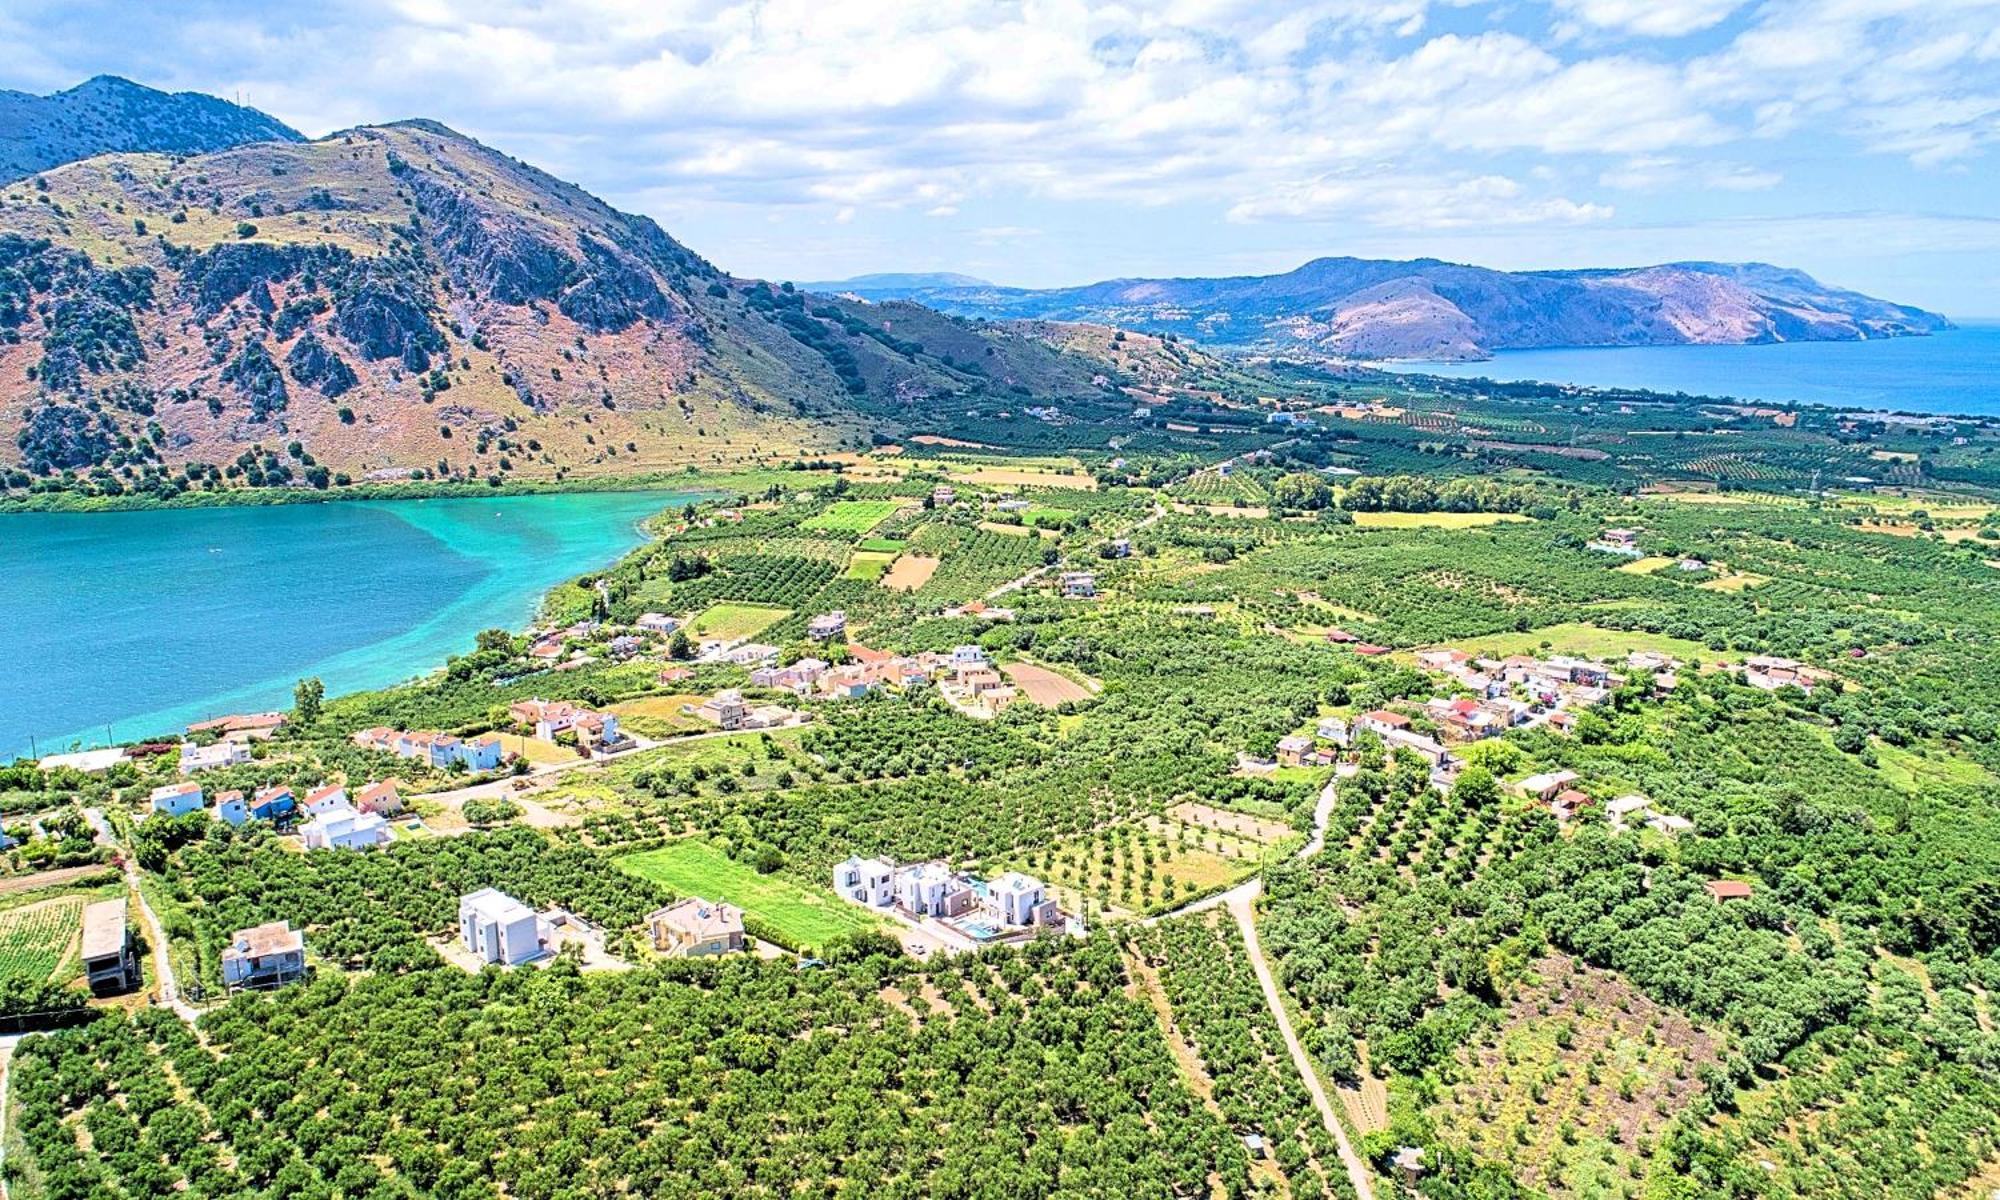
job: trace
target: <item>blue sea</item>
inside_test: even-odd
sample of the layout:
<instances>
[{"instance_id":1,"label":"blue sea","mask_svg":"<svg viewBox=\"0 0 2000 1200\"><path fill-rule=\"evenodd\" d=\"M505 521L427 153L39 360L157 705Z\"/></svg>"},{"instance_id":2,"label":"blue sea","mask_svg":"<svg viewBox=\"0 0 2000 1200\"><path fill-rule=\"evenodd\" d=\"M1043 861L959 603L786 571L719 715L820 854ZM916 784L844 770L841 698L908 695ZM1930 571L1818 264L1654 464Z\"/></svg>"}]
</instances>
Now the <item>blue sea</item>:
<instances>
[{"instance_id":1,"label":"blue sea","mask_svg":"<svg viewBox=\"0 0 2000 1200\"><path fill-rule=\"evenodd\" d=\"M1886 411L1959 415L2000 415L2000 324L1980 323L1925 337L1890 338L1863 342L1801 342L1748 346L1683 346L1501 351L1490 361L1460 364L1404 363L1381 364L1401 373L1629 388L1788 403L1811 403Z\"/></svg>"},{"instance_id":2,"label":"blue sea","mask_svg":"<svg viewBox=\"0 0 2000 1200\"><path fill-rule=\"evenodd\" d=\"M662 491L115 512L0 514L0 610L8 614L9 645L0 657L0 762L33 749L44 753L177 731L186 723L224 712L288 708L296 680L318 675L332 694L393 684L442 665L445 656L469 650L478 629L524 625L552 585L609 563L643 539L642 520L694 497Z\"/></svg>"}]
</instances>

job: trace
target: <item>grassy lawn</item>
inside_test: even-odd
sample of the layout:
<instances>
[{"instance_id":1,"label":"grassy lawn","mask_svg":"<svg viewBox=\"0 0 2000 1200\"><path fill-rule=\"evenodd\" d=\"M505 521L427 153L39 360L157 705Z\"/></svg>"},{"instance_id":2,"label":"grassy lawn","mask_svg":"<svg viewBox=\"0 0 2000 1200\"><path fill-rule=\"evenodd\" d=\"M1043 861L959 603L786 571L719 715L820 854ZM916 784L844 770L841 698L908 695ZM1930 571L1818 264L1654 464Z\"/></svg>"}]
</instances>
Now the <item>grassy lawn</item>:
<instances>
[{"instance_id":1,"label":"grassy lawn","mask_svg":"<svg viewBox=\"0 0 2000 1200\"><path fill-rule=\"evenodd\" d=\"M885 573L898 555L894 552L872 551L862 550L855 553L848 565L845 574L845 578L874 583Z\"/></svg>"},{"instance_id":2,"label":"grassy lawn","mask_svg":"<svg viewBox=\"0 0 2000 1200\"><path fill-rule=\"evenodd\" d=\"M741 907L748 916L767 923L801 945L818 947L836 935L885 928L882 919L858 906L843 901L829 890L813 889L782 875L762 875L707 842L690 839L613 860L620 870L661 884L677 894L725 902Z\"/></svg>"},{"instance_id":3,"label":"grassy lawn","mask_svg":"<svg viewBox=\"0 0 2000 1200\"><path fill-rule=\"evenodd\" d=\"M777 606L732 602L719 602L695 617L690 625L693 635L699 638L728 641L750 637L791 615L792 610Z\"/></svg>"},{"instance_id":4,"label":"grassy lawn","mask_svg":"<svg viewBox=\"0 0 2000 1200\"><path fill-rule=\"evenodd\" d=\"M894 554L900 553L906 546L906 542L900 539L883 537L871 537L860 540L857 544L858 551Z\"/></svg>"},{"instance_id":5,"label":"grassy lawn","mask_svg":"<svg viewBox=\"0 0 2000 1200\"><path fill-rule=\"evenodd\" d=\"M500 734L503 748L508 752L526 759L531 764L537 766L574 761L579 757L574 749L537 739L516 734Z\"/></svg>"},{"instance_id":6,"label":"grassy lawn","mask_svg":"<svg viewBox=\"0 0 2000 1200\"><path fill-rule=\"evenodd\" d=\"M613 705L610 709L629 728L650 737L664 737L672 734L706 729L707 725L698 718L682 711L684 706L699 706L707 697L689 693L645 697Z\"/></svg>"},{"instance_id":7,"label":"grassy lawn","mask_svg":"<svg viewBox=\"0 0 2000 1200\"><path fill-rule=\"evenodd\" d=\"M842 500L832 504L824 511L800 523L801 529L839 531L865 533L884 520L902 506L903 502L896 500Z\"/></svg>"},{"instance_id":8,"label":"grassy lawn","mask_svg":"<svg viewBox=\"0 0 2000 1200\"><path fill-rule=\"evenodd\" d=\"M1677 560L1664 556L1653 555L1639 558L1613 568L1618 571L1631 574L1647 574L1671 564Z\"/></svg>"},{"instance_id":9,"label":"grassy lawn","mask_svg":"<svg viewBox=\"0 0 2000 1200\"><path fill-rule=\"evenodd\" d=\"M1386 528L1391 529L1436 528L1461 529L1528 520L1524 515L1510 513L1452 512L1412 513L1396 512L1359 512L1354 514L1355 524L1362 528Z\"/></svg>"},{"instance_id":10,"label":"grassy lawn","mask_svg":"<svg viewBox=\"0 0 2000 1200\"><path fill-rule=\"evenodd\" d=\"M1740 659L1742 654L1710 650L1699 642L1640 631L1611 630L1583 623L1564 623L1525 631L1486 635L1453 643L1465 649L1501 657L1513 654L1543 654L1542 643L1549 642L1549 652L1571 654L1600 659L1615 659L1635 650L1659 651L1681 659L1709 662Z\"/></svg>"}]
</instances>

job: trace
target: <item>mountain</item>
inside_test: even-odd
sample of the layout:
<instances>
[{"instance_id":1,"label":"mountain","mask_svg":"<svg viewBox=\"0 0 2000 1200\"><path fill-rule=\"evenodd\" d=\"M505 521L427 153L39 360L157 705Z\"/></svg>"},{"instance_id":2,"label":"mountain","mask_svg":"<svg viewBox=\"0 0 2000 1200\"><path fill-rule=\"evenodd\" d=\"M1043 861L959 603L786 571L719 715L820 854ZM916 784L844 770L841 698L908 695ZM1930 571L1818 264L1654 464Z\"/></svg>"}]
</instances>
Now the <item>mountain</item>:
<instances>
[{"instance_id":1,"label":"mountain","mask_svg":"<svg viewBox=\"0 0 2000 1200\"><path fill-rule=\"evenodd\" d=\"M416 477L535 477L721 465L842 448L917 420L940 398L1103 393L1126 378L1116 368L1032 334L956 319L913 304L831 299L726 274L643 217L621 213L580 189L430 121L346 130L313 142L265 141L188 158L126 153L95 156L0 189L0 466L18 488L32 475L82 471L104 486L157 491L240 482L309 482Z\"/></svg>"},{"instance_id":2,"label":"mountain","mask_svg":"<svg viewBox=\"0 0 2000 1200\"><path fill-rule=\"evenodd\" d=\"M151 152L181 155L200 154L258 141L303 141L301 134L267 114L200 93L166 93L113 76L99 76L71 89L43 97L17 91L0 91L0 183L7 183L67 162L109 152Z\"/></svg>"},{"instance_id":3,"label":"mountain","mask_svg":"<svg viewBox=\"0 0 2000 1200\"><path fill-rule=\"evenodd\" d=\"M914 292L939 289L979 288L992 286L989 282L972 276L946 272L926 273L879 273L856 276L845 280L798 283L795 287L809 292L857 296L872 300L904 297Z\"/></svg>"},{"instance_id":4,"label":"mountain","mask_svg":"<svg viewBox=\"0 0 2000 1200\"><path fill-rule=\"evenodd\" d=\"M1506 272L1427 259L1401 261L1321 257L1283 275L1212 278L1122 279L1058 289L1018 289L990 286L916 286L880 292L968 316L1100 322L1156 333L1169 332L1219 345L1345 358L1480 359L1498 350L1547 347L1757 343L1804 340L1843 340L1924 334L1951 327L1943 316L1821 284L1803 272L1761 264L1686 262L1631 269Z\"/></svg>"}]
</instances>

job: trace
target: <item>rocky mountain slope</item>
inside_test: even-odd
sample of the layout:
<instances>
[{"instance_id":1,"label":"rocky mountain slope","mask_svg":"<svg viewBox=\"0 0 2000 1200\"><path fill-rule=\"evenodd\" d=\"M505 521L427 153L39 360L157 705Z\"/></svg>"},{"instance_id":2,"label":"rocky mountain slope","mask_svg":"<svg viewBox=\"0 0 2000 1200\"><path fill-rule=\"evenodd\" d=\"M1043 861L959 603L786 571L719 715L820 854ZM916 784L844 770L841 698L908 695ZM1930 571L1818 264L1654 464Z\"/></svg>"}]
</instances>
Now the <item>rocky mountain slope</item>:
<instances>
[{"instance_id":1,"label":"rocky mountain slope","mask_svg":"<svg viewBox=\"0 0 2000 1200\"><path fill-rule=\"evenodd\" d=\"M917 416L937 397L1079 394L1117 386L1102 364L1023 331L990 328L910 304L835 300L727 275L644 218L623 214L573 186L431 122L345 130L315 142L267 141L182 160L159 154L100 155L0 189L0 467L13 485L68 470L142 491L266 481L336 485L340 479L540 477L720 465L851 445Z\"/></svg>"},{"instance_id":2,"label":"rocky mountain slope","mask_svg":"<svg viewBox=\"0 0 2000 1200\"><path fill-rule=\"evenodd\" d=\"M199 93L166 93L113 76L99 76L71 89L43 97L17 91L0 91L0 183L10 182L64 163L109 152L152 152L180 155L200 154L258 141L302 141L302 135L266 113Z\"/></svg>"},{"instance_id":3,"label":"rocky mountain slope","mask_svg":"<svg viewBox=\"0 0 2000 1200\"><path fill-rule=\"evenodd\" d=\"M1546 347L1753 343L1804 340L1845 340L1930 333L1950 326L1940 315L1821 284L1802 272L1762 264L1678 263L1635 269L1507 273L1428 259L1405 261L1321 258L1283 275L1216 278L1125 279L1060 289L1016 289L992 286L924 286L878 290L963 315L1100 322L1160 333L1171 332L1217 345L1312 353L1339 358L1479 359L1497 350Z\"/></svg>"}]
</instances>

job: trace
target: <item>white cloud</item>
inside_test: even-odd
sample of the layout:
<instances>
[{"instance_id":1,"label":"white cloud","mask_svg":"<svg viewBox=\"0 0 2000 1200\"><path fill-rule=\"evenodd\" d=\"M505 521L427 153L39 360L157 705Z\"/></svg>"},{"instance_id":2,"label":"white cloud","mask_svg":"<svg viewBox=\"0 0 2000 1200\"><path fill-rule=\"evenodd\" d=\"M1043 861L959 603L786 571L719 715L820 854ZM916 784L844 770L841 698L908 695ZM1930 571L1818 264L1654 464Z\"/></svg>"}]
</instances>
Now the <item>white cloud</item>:
<instances>
[{"instance_id":1,"label":"white cloud","mask_svg":"<svg viewBox=\"0 0 2000 1200\"><path fill-rule=\"evenodd\" d=\"M1721 22L1743 5L1744 0L1555 0L1557 9L1592 27L1654 37L1676 37L1709 28Z\"/></svg>"},{"instance_id":2,"label":"white cloud","mask_svg":"<svg viewBox=\"0 0 2000 1200\"><path fill-rule=\"evenodd\" d=\"M1530 196L1519 182L1503 176L1487 175L1454 179L1419 177L1324 177L1283 187L1237 203L1228 214L1235 221L1282 219L1322 221L1355 220L1382 227L1428 230L1544 224L1574 224L1608 219L1614 214L1610 207L1550 195Z\"/></svg>"}]
</instances>

